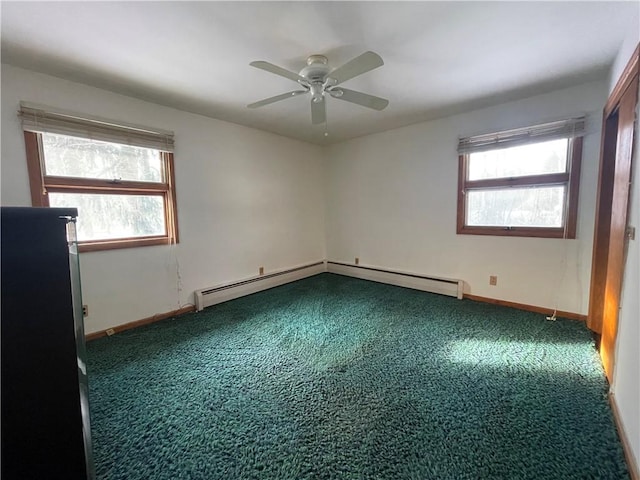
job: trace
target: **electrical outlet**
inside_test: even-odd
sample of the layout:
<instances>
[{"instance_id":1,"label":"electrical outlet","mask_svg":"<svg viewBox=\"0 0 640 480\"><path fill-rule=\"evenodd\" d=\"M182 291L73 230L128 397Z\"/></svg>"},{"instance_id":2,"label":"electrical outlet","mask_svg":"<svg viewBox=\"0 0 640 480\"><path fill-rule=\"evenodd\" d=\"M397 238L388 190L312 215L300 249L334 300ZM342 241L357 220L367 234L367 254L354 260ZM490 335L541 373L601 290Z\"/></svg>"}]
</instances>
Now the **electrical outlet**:
<instances>
[{"instance_id":1,"label":"electrical outlet","mask_svg":"<svg viewBox=\"0 0 640 480\"><path fill-rule=\"evenodd\" d=\"M82 307L83 317L87 317L88 315L88 305L83 305Z\"/></svg>"},{"instance_id":2,"label":"electrical outlet","mask_svg":"<svg viewBox=\"0 0 640 480\"><path fill-rule=\"evenodd\" d=\"M359 265L359 258L357 257L355 257L355 265Z\"/></svg>"},{"instance_id":3,"label":"electrical outlet","mask_svg":"<svg viewBox=\"0 0 640 480\"><path fill-rule=\"evenodd\" d=\"M627 226L626 231L625 233L627 238L631 240L635 240L635 234L636 228L633 226Z\"/></svg>"},{"instance_id":4,"label":"electrical outlet","mask_svg":"<svg viewBox=\"0 0 640 480\"><path fill-rule=\"evenodd\" d=\"M489 277L489 284L492 286L496 286L497 284L497 276L492 275L492 276Z\"/></svg>"},{"instance_id":5,"label":"electrical outlet","mask_svg":"<svg viewBox=\"0 0 640 480\"><path fill-rule=\"evenodd\" d=\"M259 267L259 275L264 275L264 267L260 266L262 267Z\"/></svg>"},{"instance_id":6,"label":"electrical outlet","mask_svg":"<svg viewBox=\"0 0 640 480\"><path fill-rule=\"evenodd\" d=\"M115 334L116 333L114 329L112 328L108 329L104 332L108 335L106 336L111 336Z\"/></svg>"}]
</instances>

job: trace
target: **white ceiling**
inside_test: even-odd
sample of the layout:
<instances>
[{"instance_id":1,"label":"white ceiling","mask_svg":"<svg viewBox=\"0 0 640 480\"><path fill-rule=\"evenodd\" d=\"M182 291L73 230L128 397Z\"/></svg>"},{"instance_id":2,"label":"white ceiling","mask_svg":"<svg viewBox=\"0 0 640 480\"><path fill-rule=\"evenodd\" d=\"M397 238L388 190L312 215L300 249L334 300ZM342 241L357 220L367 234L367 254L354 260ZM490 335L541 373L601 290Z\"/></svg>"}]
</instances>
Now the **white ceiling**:
<instances>
[{"instance_id":1,"label":"white ceiling","mask_svg":"<svg viewBox=\"0 0 640 480\"><path fill-rule=\"evenodd\" d=\"M626 34L640 22L640 2L155 2L1 2L2 62L68 79L161 104L319 144L336 142L604 77ZM383 57L386 65L344 83L345 87L390 99L390 106L380 112L331 98L327 99L328 137L324 137L325 126L311 126L309 95L298 96L254 110L245 105L264 98L297 89L295 82L249 66L252 60L264 60L297 72L310 54L325 54L334 68L369 49Z\"/></svg>"}]
</instances>

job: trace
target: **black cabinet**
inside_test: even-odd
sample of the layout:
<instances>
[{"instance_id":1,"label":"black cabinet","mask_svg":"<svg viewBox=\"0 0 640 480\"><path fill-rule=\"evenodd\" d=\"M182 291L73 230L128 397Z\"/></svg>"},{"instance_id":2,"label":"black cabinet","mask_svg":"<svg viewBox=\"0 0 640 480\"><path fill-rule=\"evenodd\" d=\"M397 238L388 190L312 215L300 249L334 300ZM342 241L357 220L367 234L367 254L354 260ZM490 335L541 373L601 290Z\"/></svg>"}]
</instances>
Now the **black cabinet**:
<instances>
[{"instance_id":1,"label":"black cabinet","mask_svg":"<svg viewBox=\"0 0 640 480\"><path fill-rule=\"evenodd\" d=\"M3 480L56 479L94 479L90 436L86 358L77 247L75 236L76 209L12 207L1 207L1 429L1 468Z\"/></svg>"}]
</instances>

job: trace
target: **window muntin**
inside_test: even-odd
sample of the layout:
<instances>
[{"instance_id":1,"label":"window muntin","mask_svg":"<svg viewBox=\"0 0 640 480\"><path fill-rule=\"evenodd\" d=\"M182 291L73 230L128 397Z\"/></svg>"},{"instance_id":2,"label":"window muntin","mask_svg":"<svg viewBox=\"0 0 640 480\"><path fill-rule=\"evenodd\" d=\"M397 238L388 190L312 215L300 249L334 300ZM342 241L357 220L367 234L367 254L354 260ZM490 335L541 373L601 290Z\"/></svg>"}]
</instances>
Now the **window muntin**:
<instances>
[{"instance_id":1,"label":"window muntin","mask_svg":"<svg viewBox=\"0 0 640 480\"><path fill-rule=\"evenodd\" d=\"M78 238L80 251L86 251L177 243L177 229L173 154L155 149L56 134L25 131L25 137L32 193L33 206L78 207Z\"/></svg>"},{"instance_id":2,"label":"window muntin","mask_svg":"<svg viewBox=\"0 0 640 480\"><path fill-rule=\"evenodd\" d=\"M582 143L582 137L532 142L519 146L460 154L457 233L464 234L575 238L577 218L577 201Z\"/></svg>"}]
</instances>

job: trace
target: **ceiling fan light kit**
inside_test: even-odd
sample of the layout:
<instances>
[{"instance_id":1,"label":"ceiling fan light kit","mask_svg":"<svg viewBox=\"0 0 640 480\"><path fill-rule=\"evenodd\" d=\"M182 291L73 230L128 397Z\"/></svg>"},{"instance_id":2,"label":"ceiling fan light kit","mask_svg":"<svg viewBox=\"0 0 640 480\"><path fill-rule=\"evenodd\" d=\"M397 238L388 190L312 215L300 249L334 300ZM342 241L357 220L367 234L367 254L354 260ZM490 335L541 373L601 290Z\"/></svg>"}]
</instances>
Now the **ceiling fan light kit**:
<instances>
[{"instance_id":1,"label":"ceiling fan light kit","mask_svg":"<svg viewBox=\"0 0 640 480\"><path fill-rule=\"evenodd\" d=\"M311 109L312 125L326 123L326 95L365 107L377 110L383 110L388 105L389 101L383 98L352 90L336 87L341 83L379 67L384 64L382 58L376 53L369 51L364 53L335 69L330 68L327 57L320 55L312 55L307 58L307 65L297 74L288 70L265 61L256 61L249 63L252 66L289 79L295 81L302 86L304 90L297 90L274 96L248 105L248 108L258 108L282 100L307 93L311 94Z\"/></svg>"}]
</instances>

